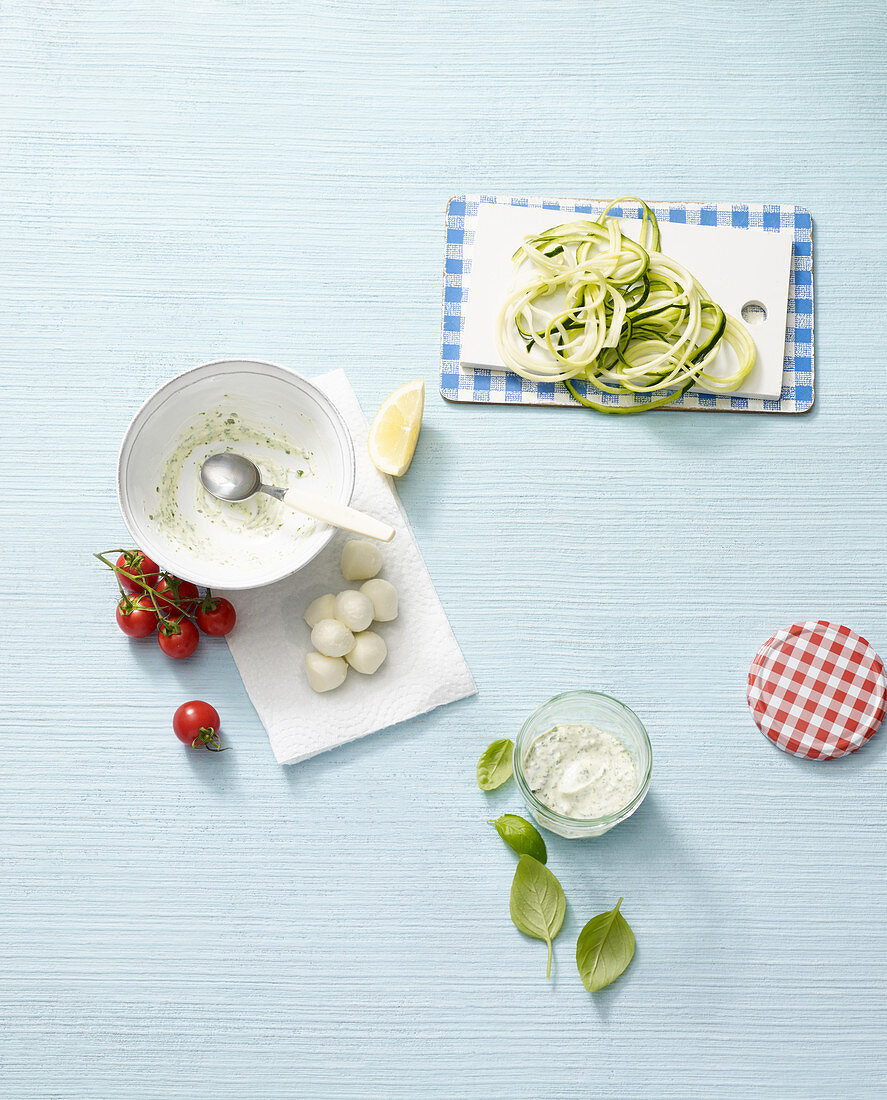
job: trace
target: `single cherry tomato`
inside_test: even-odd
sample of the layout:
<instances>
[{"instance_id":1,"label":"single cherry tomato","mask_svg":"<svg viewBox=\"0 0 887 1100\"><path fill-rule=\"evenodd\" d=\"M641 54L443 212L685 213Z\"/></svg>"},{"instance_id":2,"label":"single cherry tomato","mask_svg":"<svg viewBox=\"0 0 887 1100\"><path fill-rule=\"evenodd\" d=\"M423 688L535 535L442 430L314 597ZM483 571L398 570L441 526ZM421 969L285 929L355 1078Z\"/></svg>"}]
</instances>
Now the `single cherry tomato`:
<instances>
[{"instance_id":1,"label":"single cherry tomato","mask_svg":"<svg viewBox=\"0 0 887 1100\"><path fill-rule=\"evenodd\" d=\"M236 621L236 612L231 602L224 598L209 596L199 606L196 615L196 622L200 629L205 633L212 636L226 636L233 628Z\"/></svg>"},{"instance_id":2,"label":"single cherry tomato","mask_svg":"<svg viewBox=\"0 0 887 1100\"><path fill-rule=\"evenodd\" d=\"M146 595L137 598L123 597L118 604L116 614L117 623L121 630L128 636L134 638L143 638L148 636L156 630L158 625L158 617L150 597Z\"/></svg>"},{"instance_id":3,"label":"single cherry tomato","mask_svg":"<svg viewBox=\"0 0 887 1100\"><path fill-rule=\"evenodd\" d=\"M133 594L144 593L144 588L137 582L141 580L150 587L154 587L157 583L159 572L159 566L139 550L123 552L118 558L116 564L120 571L117 575L124 590Z\"/></svg>"},{"instance_id":4,"label":"single cherry tomato","mask_svg":"<svg viewBox=\"0 0 887 1100\"><path fill-rule=\"evenodd\" d=\"M183 619L177 622L164 623L158 635L159 644L164 653L173 658L179 659L186 658L193 654L197 647L199 640L199 633L195 625L188 619Z\"/></svg>"},{"instance_id":5,"label":"single cherry tomato","mask_svg":"<svg viewBox=\"0 0 887 1100\"><path fill-rule=\"evenodd\" d=\"M195 585L190 582L179 579L169 574L164 574L155 586L158 594L158 602L163 610L174 615L181 613L192 617L200 600L199 591Z\"/></svg>"},{"instance_id":6,"label":"single cherry tomato","mask_svg":"<svg viewBox=\"0 0 887 1100\"><path fill-rule=\"evenodd\" d=\"M220 744L218 733L220 726L219 714L210 704L199 700L193 700L180 705L173 716L173 730L178 739L194 748L204 746L211 751L224 751Z\"/></svg>"}]
</instances>

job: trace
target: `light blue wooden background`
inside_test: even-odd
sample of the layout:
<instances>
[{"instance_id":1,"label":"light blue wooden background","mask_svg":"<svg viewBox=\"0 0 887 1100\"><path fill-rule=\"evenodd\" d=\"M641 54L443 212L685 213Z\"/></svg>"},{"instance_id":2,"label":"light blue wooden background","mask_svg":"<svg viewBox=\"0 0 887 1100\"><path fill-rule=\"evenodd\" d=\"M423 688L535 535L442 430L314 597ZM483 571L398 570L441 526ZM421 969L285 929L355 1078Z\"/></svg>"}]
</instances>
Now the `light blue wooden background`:
<instances>
[{"instance_id":1,"label":"light blue wooden background","mask_svg":"<svg viewBox=\"0 0 887 1100\"><path fill-rule=\"evenodd\" d=\"M746 669L758 645L776 628L813 616L848 623L887 655L885 583L884 18L882 3L534 2L45 2L2 1L2 215L3 439L7 473L2 509L3 678L0 1092L13 1097L671 1098L884 1096L885 732L854 758L819 766L779 754L756 732L743 698ZM478 697L287 771L277 766L223 643L176 667L151 644L129 644L114 627L112 585L89 554L125 539L112 488L116 448L132 411L159 382L198 362L239 353L279 361L310 375L342 363L369 413L394 385L421 374L430 386L425 430L401 495L479 687ZM571 410L445 406L436 393L445 200L461 191L802 203L815 215L817 406L807 417L662 413L618 422ZM485 823L491 812L521 809L513 788L486 797L474 788L475 756L551 693L576 686L602 687L634 706L650 729L657 759L651 796L632 820L598 842L550 841L550 858L570 901L552 983L544 981L544 947L517 934L507 918L512 858ZM582 990L572 958L578 928L622 894L639 951L625 980L593 999ZM231 753L189 756L168 729L173 707L195 695L218 705Z\"/></svg>"}]
</instances>

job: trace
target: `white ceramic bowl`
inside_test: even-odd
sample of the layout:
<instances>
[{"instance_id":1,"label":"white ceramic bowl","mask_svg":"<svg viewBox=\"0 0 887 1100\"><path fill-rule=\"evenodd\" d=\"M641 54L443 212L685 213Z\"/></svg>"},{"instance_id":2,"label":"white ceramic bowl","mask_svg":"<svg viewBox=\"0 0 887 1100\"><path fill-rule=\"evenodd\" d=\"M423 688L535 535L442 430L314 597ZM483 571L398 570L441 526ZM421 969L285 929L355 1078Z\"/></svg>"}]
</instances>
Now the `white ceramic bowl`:
<instances>
[{"instance_id":1,"label":"white ceramic bowl","mask_svg":"<svg viewBox=\"0 0 887 1100\"><path fill-rule=\"evenodd\" d=\"M345 504L350 502L355 480L355 456L350 434L338 410L319 389L291 370L268 363L246 360L228 360L205 364L185 372L160 387L136 413L124 437L118 458L117 491L122 515L135 544L163 568L196 584L222 589L245 589L270 584L300 570L330 541L336 529L318 522L312 531L284 546L268 545L257 560L235 564L215 562L170 537L152 517L156 511L157 489L164 467L178 440L203 412L228 402L234 405L244 420L287 436L312 453L313 476L306 478L306 487L329 494ZM209 522L197 517L196 522L209 524L200 536L217 534Z\"/></svg>"}]
</instances>

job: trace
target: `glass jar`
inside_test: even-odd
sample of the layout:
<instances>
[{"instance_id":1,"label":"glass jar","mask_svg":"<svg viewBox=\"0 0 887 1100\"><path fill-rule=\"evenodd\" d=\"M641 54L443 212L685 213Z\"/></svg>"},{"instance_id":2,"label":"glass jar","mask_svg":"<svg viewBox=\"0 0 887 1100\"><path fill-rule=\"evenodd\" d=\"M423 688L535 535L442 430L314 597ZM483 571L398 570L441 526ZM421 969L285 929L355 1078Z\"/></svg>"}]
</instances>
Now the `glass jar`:
<instances>
[{"instance_id":1,"label":"glass jar","mask_svg":"<svg viewBox=\"0 0 887 1100\"><path fill-rule=\"evenodd\" d=\"M515 779L528 808L539 824L551 831L567 838L583 838L601 835L633 814L641 804L650 785L652 766L652 748L646 730L634 712L614 698L600 692L577 690L557 695L536 709L525 721L515 742L513 765ZM587 724L610 732L619 739L632 758L637 779L636 789L625 805L615 812L591 819L569 817L551 809L532 793L524 775L523 766L533 740L558 724Z\"/></svg>"}]
</instances>

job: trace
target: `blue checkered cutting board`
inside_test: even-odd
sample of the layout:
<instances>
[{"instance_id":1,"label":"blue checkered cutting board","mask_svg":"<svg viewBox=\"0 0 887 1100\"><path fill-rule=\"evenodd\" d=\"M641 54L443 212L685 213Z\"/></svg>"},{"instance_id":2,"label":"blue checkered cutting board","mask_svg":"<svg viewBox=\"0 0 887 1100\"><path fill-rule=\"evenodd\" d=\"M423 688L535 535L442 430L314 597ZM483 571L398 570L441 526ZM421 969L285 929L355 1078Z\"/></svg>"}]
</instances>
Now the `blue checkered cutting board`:
<instances>
[{"instance_id":1,"label":"blue checkered cutting board","mask_svg":"<svg viewBox=\"0 0 887 1100\"><path fill-rule=\"evenodd\" d=\"M680 409L799 413L811 408L814 397L812 218L807 210L797 206L678 203L652 203L651 207L659 220L701 225L772 229L794 229L794 243L788 303L782 394L778 400L687 393L665 408ZM440 390L445 399L461 402L580 406L562 383L543 383L526 380L510 372L460 366L460 343L464 325L463 308L468 298L475 227L479 203L510 204L598 216L607 203L476 195L465 195L452 198L448 205ZM626 405L645 400L644 396L600 397L607 403ZM627 218L640 216L639 208L613 211ZM580 393L584 384L577 384Z\"/></svg>"}]
</instances>

